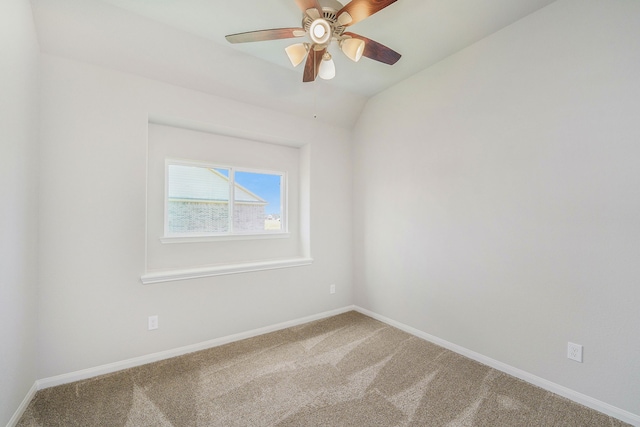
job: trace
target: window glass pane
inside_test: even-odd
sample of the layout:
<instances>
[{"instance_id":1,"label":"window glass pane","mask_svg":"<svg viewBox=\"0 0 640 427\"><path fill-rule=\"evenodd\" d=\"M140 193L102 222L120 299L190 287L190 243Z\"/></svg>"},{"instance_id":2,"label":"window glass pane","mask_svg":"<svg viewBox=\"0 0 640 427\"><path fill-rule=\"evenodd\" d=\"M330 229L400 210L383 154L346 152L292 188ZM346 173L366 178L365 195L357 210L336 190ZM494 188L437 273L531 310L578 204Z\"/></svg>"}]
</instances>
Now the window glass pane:
<instances>
[{"instance_id":1,"label":"window glass pane","mask_svg":"<svg viewBox=\"0 0 640 427\"><path fill-rule=\"evenodd\" d=\"M217 233L229 231L229 170L221 168L210 168L181 165L168 165L168 186L167 227L169 233Z\"/></svg>"},{"instance_id":2,"label":"window glass pane","mask_svg":"<svg viewBox=\"0 0 640 427\"><path fill-rule=\"evenodd\" d=\"M276 174L236 171L234 174L235 178L234 201L234 231L267 231L282 230L282 208L281 197L282 175Z\"/></svg>"}]
</instances>

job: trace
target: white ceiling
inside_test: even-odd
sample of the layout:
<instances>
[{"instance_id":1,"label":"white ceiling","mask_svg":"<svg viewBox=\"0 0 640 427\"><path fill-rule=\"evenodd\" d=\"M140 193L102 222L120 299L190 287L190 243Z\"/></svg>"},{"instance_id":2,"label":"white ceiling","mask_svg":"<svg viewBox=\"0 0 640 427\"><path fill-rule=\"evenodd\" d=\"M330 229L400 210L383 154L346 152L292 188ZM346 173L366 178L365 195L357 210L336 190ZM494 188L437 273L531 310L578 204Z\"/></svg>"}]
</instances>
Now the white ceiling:
<instances>
[{"instance_id":1,"label":"white ceiling","mask_svg":"<svg viewBox=\"0 0 640 427\"><path fill-rule=\"evenodd\" d=\"M351 128L368 98L551 3L556 0L399 0L376 14L352 26L349 30L377 41L401 53L401 60L392 67L366 58L357 63L350 61L337 50L333 51L337 74L333 80L301 84L303 65L293 69L284 51L285 47L299 40L281 40L229 45L224 35L262 29L300 26L302 15L294 0L31 0L41 49L46 52L133 73L284 112L309 117L317 113L320 119Z\"/></svg>"}]
</instances>

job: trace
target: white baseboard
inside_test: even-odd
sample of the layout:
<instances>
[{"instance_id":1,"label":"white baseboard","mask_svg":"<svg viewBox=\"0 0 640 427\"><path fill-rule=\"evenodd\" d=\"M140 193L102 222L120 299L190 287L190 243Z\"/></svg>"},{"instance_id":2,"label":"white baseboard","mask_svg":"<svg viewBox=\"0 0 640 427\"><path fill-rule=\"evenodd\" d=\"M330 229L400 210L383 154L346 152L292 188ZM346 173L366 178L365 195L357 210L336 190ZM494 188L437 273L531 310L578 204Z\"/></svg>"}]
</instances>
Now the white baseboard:
<instances>
[{"instance_id":1,"label":"white baseboard","mask_svg":"<svg viewBox=\"0 0 640 427\"><path fill-rule=\"evenodd\" d=\"M31 388L28 392L10 420L8 421L7 427L14 427L18 422L22 416L27 407L35 395L38 389L37 386L37 382L34 382Z\"/></svg>"},{"instance_id":2,"label":"white baseboard","mask_svg":"<svg viewBox=\"0 0 640 427\"><path fill-rule=\"evenodd\" d=\"M593 409L638 427L640 427L640 416L621 409L524 371L429 334L358 306L353 305L261 328L182 347L70 373L38 380L31 389L10 421L7 427L13 427L18 421L37 390L73 382L130 368L218 346L314 321L354 310L411 334L515 377Z\"/></svg>"},{"instance_id":3,"label":"white baseboard","mask_svg":"<svg viewBox=\"0 0 640 427\"><path fill-rule=\"evenodd\" d=\"M355 310L355 306L348 306L342 308L321 313L265 327L186 346L138 357L100 366L42 379L36 381L38 390L69 383L110 373L190 353L215 347L241 340L276 331L344 313L350 311Z\"/></svg>"},{"instance_id":4,"label":"white baseboard","mask_svg":"<svg viewBox=\"0 0 640 427\"><path fill-rule=\"evenodd\" d=\"M640 416L616 407L583 394L506 364L429 334L358 306L355 306L354 310L413 335L457 353L515 377L546 390L559 395L590 408L636 426L640 427Z\"/></svg>"}]
</instances>

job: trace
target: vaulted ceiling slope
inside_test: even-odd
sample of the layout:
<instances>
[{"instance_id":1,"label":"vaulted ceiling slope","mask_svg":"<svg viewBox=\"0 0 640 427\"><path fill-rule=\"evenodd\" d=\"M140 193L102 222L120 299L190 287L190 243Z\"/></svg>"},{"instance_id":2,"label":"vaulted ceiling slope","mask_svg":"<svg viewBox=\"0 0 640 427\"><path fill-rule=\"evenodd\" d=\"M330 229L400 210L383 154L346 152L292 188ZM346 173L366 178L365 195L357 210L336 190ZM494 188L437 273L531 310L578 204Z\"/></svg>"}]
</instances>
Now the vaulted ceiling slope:
<instances>
[{"instance_id":1,"label":"vaulted ceiling slope","mask_svg":"<svg viewBox=\"0 0 640 427\"><path fill-rule=\"evenodd\" d=\"M187 0L32 0L41 51L131 73L306 118L317 115L319 120L348 128L353 126L368 98L551 3L556 0L400 0L348 29L380 42L402 54L400 61L391 66L364 58L356 64L337 52L334 56L337 74L333 80L301 83L302 67L292 68L283 48L298 41L280 40L232 45L226 42L224 35L261 29L300 26L302 15L294 0L255 0L233 1Z\"/></svg>"}]
</instances>

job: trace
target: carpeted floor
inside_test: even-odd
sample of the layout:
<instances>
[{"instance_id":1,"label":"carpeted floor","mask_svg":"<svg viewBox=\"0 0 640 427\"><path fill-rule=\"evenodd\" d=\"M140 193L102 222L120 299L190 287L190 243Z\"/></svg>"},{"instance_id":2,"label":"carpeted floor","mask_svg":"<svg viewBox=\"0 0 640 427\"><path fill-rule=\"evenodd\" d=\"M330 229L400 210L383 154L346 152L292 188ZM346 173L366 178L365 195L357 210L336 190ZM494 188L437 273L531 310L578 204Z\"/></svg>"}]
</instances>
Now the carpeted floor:
<instances>
[{"instance_id":1,"label":"carpeted floor","mask_svg":"<svg viewBox=\"0 0 640 427\"><path fill-rule=\"evenodd\" d=\"M315 426L562 426L599 427L626 426L622 422L577 404L355 312L341 315L203 351L87 380L38 391L17 426L176 426Z\"/></svg>"}]
</instances>

